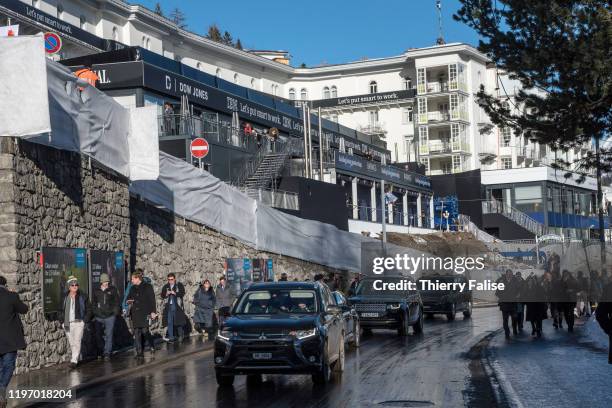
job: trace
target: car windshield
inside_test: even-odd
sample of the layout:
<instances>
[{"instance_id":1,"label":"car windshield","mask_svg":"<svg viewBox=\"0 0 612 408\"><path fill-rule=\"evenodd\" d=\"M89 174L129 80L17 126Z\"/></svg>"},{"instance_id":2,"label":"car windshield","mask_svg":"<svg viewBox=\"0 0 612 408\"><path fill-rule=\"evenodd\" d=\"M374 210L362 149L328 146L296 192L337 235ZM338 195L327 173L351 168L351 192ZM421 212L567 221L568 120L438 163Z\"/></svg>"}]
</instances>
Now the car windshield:
<instances>
[{"instance_id":1,"label":"car windshield","mask_svg":"<svg viewBox=\"0 0 612 408\"><path fill-rule=\"evenodd\" d=\"M277 314L281 313L296 314L311 314L317 312L316 294L314 290L292 289L272 289L268 290L256 290L244 292L233 314Z\"/></svg>"},{"instance_id":2,"label":"car windshield","mask_svg":"<svg viewBox=\"0 0 612 408\"><path fill-rule=\"evenodd\" d=\"M394 277L384 277L371 278L366 278L362 280L357 287L355 293L358 296L404 296L414 292L409 290L406 283L402 289L397 287L399 283L405 283L412 280L410 278ZM389 288L389 284L393 284L395 288Z\"/></svg>"}]
</instances>

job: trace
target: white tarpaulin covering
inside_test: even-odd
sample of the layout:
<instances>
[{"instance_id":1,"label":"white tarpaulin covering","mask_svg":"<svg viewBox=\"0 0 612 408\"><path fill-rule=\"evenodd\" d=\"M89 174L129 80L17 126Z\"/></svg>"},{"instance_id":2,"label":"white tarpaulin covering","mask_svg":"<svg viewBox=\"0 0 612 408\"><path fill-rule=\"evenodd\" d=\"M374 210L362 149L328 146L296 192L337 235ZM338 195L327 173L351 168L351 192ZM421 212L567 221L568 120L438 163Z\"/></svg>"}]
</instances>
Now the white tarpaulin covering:
<instances>
[{"instance_id":1,"label":"white tarpaulin covering","mask_svg":"<svg viewBox=\"0 0 612 408\"><path fill-rule=\"evenodd\" d=\"M145 106L147 107L133 108L130 109L130 132L128 140L130 157L129 156L130 176L130 180L154 180L158 178L159 174L159 147L157 113L157 106Z\"/></svg>"},{"instance_id":2,"label":"white tarpaulin covering","mask_svg":"<svg viewBox=\"0 0 612 408\"><path fill-rule=\"evenodd\" d=\"M6 136L25 137L51 131L47 93L46 61L42 34L35 36L0 37L0 136Z\"/></svg>"},{"instance_id":3,"label":"white tarpaulin covering","mask_svg":"<svg viewBox=\"0 0 612 408\"><path fill-rule=\"evenodd\" d=\"M130 191L153 203L160 205L187 219L197 222L215 229L240 240L252 246L256 246L257 226L255 215L256 209L256 201L219 180L207 172L195 167L184 161L163 152L159 152L159 178L155 181L136 181L131 183Z\"/></svg>"}]
</instances>

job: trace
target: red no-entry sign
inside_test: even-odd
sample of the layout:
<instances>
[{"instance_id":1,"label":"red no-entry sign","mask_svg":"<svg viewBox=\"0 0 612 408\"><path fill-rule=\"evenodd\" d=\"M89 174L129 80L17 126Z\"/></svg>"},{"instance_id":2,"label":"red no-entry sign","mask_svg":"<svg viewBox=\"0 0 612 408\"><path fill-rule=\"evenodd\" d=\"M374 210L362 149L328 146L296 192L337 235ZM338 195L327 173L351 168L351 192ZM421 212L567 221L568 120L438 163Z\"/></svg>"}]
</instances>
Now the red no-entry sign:
<instances>
[{"instance_id":1,"label":"red no-entry sign","mask_svg":"<svg viewBox=\"0 0 612 408\"><path fill-rule=\"evenodd\" d=\"M208 154L209 150L209 143L205 139L201 138L197 138L192 140L190 147L192 157L199 159L204 158Z\"/></svg>"}]
</instances>

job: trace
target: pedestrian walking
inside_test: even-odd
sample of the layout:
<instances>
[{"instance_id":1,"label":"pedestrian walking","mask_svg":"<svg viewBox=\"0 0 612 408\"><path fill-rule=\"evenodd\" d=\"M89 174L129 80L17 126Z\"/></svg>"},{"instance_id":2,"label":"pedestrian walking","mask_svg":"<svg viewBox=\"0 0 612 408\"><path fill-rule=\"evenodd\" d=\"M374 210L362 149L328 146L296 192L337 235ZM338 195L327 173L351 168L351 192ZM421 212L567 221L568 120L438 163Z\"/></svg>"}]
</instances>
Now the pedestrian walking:
<instances>
[{"instance_id":1,"label":"pedestrian walking","mask_svg":"<svg viewBox=\"0 0 612 408\"><path fill-rule=\"evenodd\" d=\"M187 323L187 318L184 312L184 307L183 300L185 293L185 289L182 283L177 282L175 273L168 273L167 278L168 282L162 287L161 298L165 300L162 321L162 326L167 327L168 337L168 342L176 342L175 331L178 336L178 341L182 342L184 338L183 333L184 327Z\"/></svg>"},{"instance_id":2,"label":"pedestrian walking","mask_svg":"<svg viewBox=\"0 0 612 408\"><path fill-rule=\"evenodd\" d=\"M547 310L546 295L543 283L538 280L535 276L531 276L526 281L525 289L526 311L526 320L530 322L532 327L532 336L539 338L542 336L542 321L547 319Z\"/></svg>"},{"instance_id":3,"label":"pedestrian walking","mask_svg":"<svg viewBox=\"0 0 612 408\"><path fill-rule=\"evenodd\" d=\"M574 315L574 310L576 306L577 297L578 289L578 283L571 273L567 270L563 270L562 281L564 292L564 302L562 303L563 311L563 315L567 323L568 327L568 332L573 332L575 316Z\"/></svg>"},{"instance_id":4,"label":"pedestrian walking","mask_svg":"<svg viewBox=\"0 0 612 408\"><path fill-rule=\"evenodd\" d=\"M214 339L214 332L216 325L215 313L216 299L211 283L208 279L204 279L202 283L196 291L193 298L193 302L195 306L195 310L193 319L196 325L195 328L197 332L201 334L205 332L209 340Z\"/></svg>"},{"instance_id":5,"label":"pedestrian walking","mask_svg":"<svg viewBox=\"0 0 612 408\"><path fill-rule=\"evenodd\" d=\"M157 318L155 296L152 285L144 281L142 270L138 270L132 274L131 281L132 285L129 291L127 302L129 306L128 313L130 317L133 330L136 353L136 358L142 358L145 343L148 343L150 352L154 354L155 350L152 336L150 332L150 323Z\"/></svg>"},{"instance_id":6,"label":"pedestrian walking","mask_svg":"<svg viewBox=\"0 0 612 408\"><path fill-rule=\"evenodd\" d=\"M282 273L281 274L281 275L279 279L279 283L281 281L288 281L288 277L286 273L284 272Z\"/></svg>"},{"instance_id":7,"label":"pedestrian walking","mask_svg":"<svg viewBox=\"0 0 612 408\"><path fill-rule=\"evenodd\" d=\"M515 279L511 269L507 269L505 274L497 280L497 283L504 283L504 289L495 291L499 301L498 305L502 313L503 325L506 339L510 337L510 330L508 322L509 318L511 320L512 330L514 335L518 335L517 309L516 305L517 291L516 293Z\"/></svg>"},{"instance_id":8,"label":"pedestrian walking","mask_svg":"<svg viewBox=\"0 0 612 408\"><path fill-rule=\"evenodd\" d=\"M563 327L564 306L565 290L560 274L554 269L552 273L551 288L551 292L550 297L551 301L550 305L551 309L551 313L553 318L553 327L556 329L562 329Z\"/></svg>"},{"instance_id":9,"label":"pedestrian walking","mask_svg":"<svg viewBox=\"0 0 612 408\"><path fill-rule=\"evenodd\" d=\"M526 294L525 291L526 287L525 282L520 271L515 273L515 287L517 300L520 301L516 303L517 313L517 327L519 332L523 332L525 317L525 304L523 300Z\"/></svg>"},{"instance_id":10,"label":"pedestrian walking","mask_svg":"<svg viewBox=\"0 0 612 408\"><path fill-rule=\"evenodd\" d=\"M234 301L234 297L227 283L225 276L221 276L215 292L216 304L217 309L218 307L218 321L219 325L221 325L230 312L230 309Z\"/></svg>"},{"instance_id":11,"label":"pedestrian walking","mask_svg":"<svg viewBox=\"0 0 612 408\"><path fill-rule=\"evenodd\" d=\"M74 276L69 276L67 280L68 290L64 298L61 318L63 322L63 326L69 342L71 353L70 368L76 368L80 359L82 340L86 324L90 322L93 314L92 313L91 306L87 297L80 289L78 279Z\"/></svg>"},{"instance_id":12,"label":"pedestrian walking","mask_svg":"<svg viewBox=\"0 0 612 408\"><path fill-rule=\"evenodd\" d=\"M118 291L110 282L109 274L103 273L100 277L100 287L93 292L93 310L95 326L96 340L98 351L98 356L103 356L104 360L109 360L113 349L113 335L116 318L120 310L120 303Z\"/></svg>"},{"instance_id":13,"label":"pedestrian walking","mask_svg":"<svg viewBox=\"0 0 612 408\"><path fill-rule=\"evenodd\" d=\"M596 318L602 329L609 337L609 364L612 364L612 282L605 287L603 291L601 300L596 310Z\"/></svg>"},{"instance_id":14,"label":"pedestrian walking","mask_svg":"<svg viewBox=\"0 0 612 408\"><path fill-rule=\"evenodd\" d=\"M17 351L25 349L26 345L22 323L19 315L27 313L29 307L21 301L18 294L8 288L6 278L0 275L0 378L0 404L6 404L6 391L14 372L16 364Z\"/></svg>"}]
</instances>

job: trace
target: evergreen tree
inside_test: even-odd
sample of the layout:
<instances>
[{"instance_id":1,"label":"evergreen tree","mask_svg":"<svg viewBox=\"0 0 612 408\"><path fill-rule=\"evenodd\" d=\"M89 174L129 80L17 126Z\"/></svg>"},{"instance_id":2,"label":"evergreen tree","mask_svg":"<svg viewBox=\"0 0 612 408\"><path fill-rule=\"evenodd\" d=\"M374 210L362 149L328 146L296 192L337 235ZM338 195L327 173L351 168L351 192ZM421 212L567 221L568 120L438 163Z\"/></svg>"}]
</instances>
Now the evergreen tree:
<instances>
[{"instance_id":1,"label":"evergreen tree","mask_svg":"<svg viewBox=\"0 0 612 408\"><path fill-rule=\"evenodd\" d=\"M243 50L243 47L240 39L238 38L235 44L235 48L240 49L238 50Z\"/></svg>"},{"instance_id":2,"label":"evergreen tree","mask_svg":"<svg viewBox=\"0 0 612 408\"><path fill-rule=\"evenodd\" d=\"M157 4L156 2L154 13L160 16L164 16L164 14L161 6L159 2Z\"/></svg>"},{"instance_id":3,"label":"evergreen tree","mask_svg":"<svg viewBox=\"0 0 612 408\"><path fill-rule=\"evenodd\" d=\"M566 168L571 163L583 173L593 169L597 171L600 235L600 241L604 243L601 173L612 170L612 148L600 146L600 141L612 134L612 22L611 18L612 2L608 0L460 0L462 6L453 18L473 28L481 37L478 49L490 57L500 70L508 74L510 79L521 81L522 88L514 98L504 101L486 93L482 86L477 95L478 101L496 126L513 128L515 133L562 151L594 142L595 150L576 163L559 162L556 166Z\"/></svg>"},{"instance_id":4,"label":"evergreen tree","mask_svg":"<svg viewBox=\"0 0 612 408\"><path fill-rule=\"evenodd\" d=\"M170 20L178 26L179 28L184 29L187 27L186 20L186 18L183 12L177 7L171 11L170 16Z\"/></svg>"},{"instance_id":5,"label":"evergreen tree","mask_svg":"<svg viewBox=\"0 0 612 408\"><path fill-rule=\"evenodd\" d=\"M206 38L216 42L221 42L222 40L222 36L220 31L217 25L213 24L209 26L208 31L206 35Z\"/></svg>"},{"instance_id":6,"label":"evergreen tree","mask_svg":"<svg viewBox=\"0 0 612 408\"><path fill-rule=\"evenodd\" d=\"M225 31L223 35L223 37L221 41L224 44L230 46L234 46L234 43L232 35L227 31Z\"/></svg>"}]
</instances>

